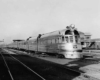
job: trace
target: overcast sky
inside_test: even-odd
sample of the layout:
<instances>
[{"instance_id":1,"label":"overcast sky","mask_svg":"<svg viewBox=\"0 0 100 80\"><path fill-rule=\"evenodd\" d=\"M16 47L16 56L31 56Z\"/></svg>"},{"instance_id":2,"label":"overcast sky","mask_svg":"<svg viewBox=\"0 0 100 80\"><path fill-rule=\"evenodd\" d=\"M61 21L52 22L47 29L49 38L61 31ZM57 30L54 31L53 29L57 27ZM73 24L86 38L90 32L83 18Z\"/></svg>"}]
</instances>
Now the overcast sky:
<instances>
[{"instance_id":1,"label":"overcast sky","mask_svg":"<svg viewBox=\"0 0 100 80\"><path fill-rule=\"evenodd\" d=\"M91 33L93 38L100 38L100 4L100 0L0 0L0 40L4 39L6 41L4 42L9 42L13 39L25 39L29 37L30 36L34 36L40 33L45 33L57 30L63 29L67 26L71 24L75 24L76 28L81 31L85 32L89 32Z\"/></svg>"}]
</instances>

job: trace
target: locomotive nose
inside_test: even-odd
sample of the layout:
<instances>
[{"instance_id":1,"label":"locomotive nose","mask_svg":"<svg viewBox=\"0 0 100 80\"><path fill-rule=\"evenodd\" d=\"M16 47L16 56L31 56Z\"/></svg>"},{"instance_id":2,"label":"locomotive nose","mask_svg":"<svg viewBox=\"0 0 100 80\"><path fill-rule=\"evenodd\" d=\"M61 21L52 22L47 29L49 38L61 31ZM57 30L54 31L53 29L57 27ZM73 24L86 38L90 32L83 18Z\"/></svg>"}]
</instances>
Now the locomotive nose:
<instances>
[{"instance_id":1,"label":"locomotive nose","mask_svg":"<svg viewBox=\"0 0 100 80\"><path fill-rule=\"evenodd\" d=\"M65 49L71 51L73 50L73 44L72 43L68 43L66 44L65 45Z\"/></svg>"},{"instance_id":2,"label":"locomotive nose","mask_svg":"<svg viewBox=\"0 0 100 80\"><path fill-rule=\"evenodd\" d=\"M81 49L81 46L79 46L75 44L69 43L65 43L67 44L60 45L60 49L62 49L68 51L76 51L77 49Z\"/></svg>"},{"instance_id":3,"label":"locomotive nose","mask_svg":"<svg viewBox=\"0 0 100 80\"><path fill-rule=\"evenodd\" d=\"M73 49L73 44L71 43L65 43L67 44L63 44L59 46L61 50L62 49L68 51L72 51Z\"/></svg>"}]
</instances>

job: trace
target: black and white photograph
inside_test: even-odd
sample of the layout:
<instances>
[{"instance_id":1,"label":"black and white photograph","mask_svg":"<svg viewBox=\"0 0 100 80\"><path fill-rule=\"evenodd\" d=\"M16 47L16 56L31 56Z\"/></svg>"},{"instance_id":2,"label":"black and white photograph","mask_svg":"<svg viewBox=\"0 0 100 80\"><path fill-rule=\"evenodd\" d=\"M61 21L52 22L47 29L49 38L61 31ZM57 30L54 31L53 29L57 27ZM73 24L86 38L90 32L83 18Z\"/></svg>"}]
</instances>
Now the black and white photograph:
<instances>
[{"instance_id":1,"label":"black and white photograph","mask_svg":"<svg viewBox=\"0 0 100 80\"><path fill-rule=\"evenodd\" d=\"M0 0L0 80L100 80L100 0Z\"/></svg>"}]
</instances>

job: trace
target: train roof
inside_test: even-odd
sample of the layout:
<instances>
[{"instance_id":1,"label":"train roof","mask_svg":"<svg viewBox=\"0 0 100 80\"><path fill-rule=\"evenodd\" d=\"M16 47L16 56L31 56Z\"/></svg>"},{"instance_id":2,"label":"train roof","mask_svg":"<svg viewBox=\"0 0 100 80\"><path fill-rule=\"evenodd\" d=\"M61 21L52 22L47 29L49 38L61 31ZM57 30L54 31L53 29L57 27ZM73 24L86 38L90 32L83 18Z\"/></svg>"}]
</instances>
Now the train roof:
<instances>
[{"instance_id":1,"label":"train roof","mask_svg":"<svg viewBox=\"0 0 100 80\"><path fill-rule=\"evenodd\" d=\"M49 36L57 36L58 35L59 36L64 35L66 30L68 30L68 28L61 30L59 30L55 31L43 34L41 34L41 38ZM80 31L77 32L81 35L82 35L82 34L86 36L91 36L91 34L89 33L84 33ZM72 29L76 30L78 29L74 28Z\"/></svg>"},{"instance_id":2,"label":"train roof","mask_svg":"<svg viewBox=\"0 0 100 80\"><path fill-rule=\"evenodd\" d=\"M52 36L63 35L65 33L63 32L67 30L65 29L61 30L55 31L48 33L42 34L41 38L48 37L48 36Z\"/></svg>"},{"instance_id":3,"label":"train roof","mask_svg":"<svg viewBox=\"0 0 100 80\"><path fill-rule=\"evenodd\" d=\"M50 37L55 36L53 37L58 36L60 36L65 35L65 31L68 30L72 30L72 29L77 31L77 30L71 23L71 25L66 27L66 29L59 30L47 33L43 34L40 34L36 37L32 37L29 39L29 41L33 40L32 41L37 39L38 38ZM20 42L18 43L23 42L28 41L28 40L24 40L16 39L17 40L13 40L13 42ZM81 34L86 35L90 35L92 34L86 33L84 33L80 31L78 31L79 34L81 35Z\"/></svg>"},{"instance_id":4,"label":"train roof","mask_svg":"<svg viewBox=\"0 0 100 80\"><path fill-rule=\"evenodd\" d=\"M41 34L41 38L47 37L50 36L56 36L59 35L57 36L65 35L65 31L68 30L76 30L77 32L77 30L74 26L73 28L71 24L70 26L67 26L66 29L64 29L60 30L47 33L43 34Z\"/></svg>"}]
</instances>

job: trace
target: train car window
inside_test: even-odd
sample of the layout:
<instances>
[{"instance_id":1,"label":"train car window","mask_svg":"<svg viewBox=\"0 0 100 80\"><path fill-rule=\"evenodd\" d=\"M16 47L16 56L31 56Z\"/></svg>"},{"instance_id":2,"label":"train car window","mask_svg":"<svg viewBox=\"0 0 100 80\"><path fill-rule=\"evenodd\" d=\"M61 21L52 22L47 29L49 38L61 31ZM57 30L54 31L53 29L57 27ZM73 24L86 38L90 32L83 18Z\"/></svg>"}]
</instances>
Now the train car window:
<instances>
[{"instance_id":1,"label":"train car window","mask_svg":"<svg viewBox=\"0 0 100 80\"><path fill-rule=\"evenodd\" d=\"M55 41L56 40L52 39L52 43L55 43Z\"/></svg>"},{"instance_id":2,"label":"train car window","mask_svg":"<svg viewBox=\"0 0 100 80\"><path fill-rule=\"evenodd\" d=\"M43 44L45 44L45 41L43 41Z\"/></svg>"},{"instance_id":3,"label":"train car window","mask_svg":"<svg viewBox=\"0 0 100 80\"><path fill-rule=\"evenodd\" d=\"M68 41L68 36L65 37L66 41L67 43Z\"/></svg>"},{"instance_id":4,"label":"train car window","mask_svg":"<svg viewBox=\"0 0 100 80\"><path fill-rule=\"evenodd\" d=\"M52 43L52 38L51 40L51 45Z\"/></svg>"},{"instance_id":5,"label":"train car window","mask_svg":"<svg viewBox=\"0 0 100 80\"><path fill-rule=\"evenodd\" d=\"M30 45L32 45L32 41L31 40Z\"/></svg>"},{"instance_id":6,"label":"train car window","mask_svg":"<svg viewBox=\"0 0 100 80\"><path fill-rule=\"evenodd\" d=\"M44 44L44 41L42 41L42 44Z\"/></svg>"},{"instance_id":7,"label":"train car window","mask_svg":"<svg viewBox=\"0 0 100 80\"><path fill-rule=\"evenodd\" d=\"M70 36L70 42L73 42L73 36Z\"/></svg>"},{"instance_id":8,"label":"train car window","mask_svg":"<svg viewBox=\"0 0 100 80\"><path fill-rule=\"evenodd\" d=\"M43 40L42 43L43 44L44 44Z\"/></svg>"},{"instance_id":9,"label":"train car window","mask_svg":"<svg viewBox=\"0 0 100 80\"><path fill-rule=\"evenodd\" d=\"M58 44L59 42L59 37L58 39Z\"/></svg>"},{"instance_id":10,"label":"train car window","mask_svg":"<svg viewBox=\"0 0 100 80\"><path fill-rule=\"evenodd\" d=\"M62 38L62 41L64 41L64 35Z\"/></svg>"},{"instance_id":11,"label":"train car window","mask_svg":"<svg viewBox=\"0 0 100 80\"><path fill-rule=\"evenodd\" d=\"M45 44L47 44L47 40L45 40Z\"/></svg>"},{"instance_id":12,"label":"train car window","mask_svg":"<svg viewBox=\"0 0 100 80\"><path fill-rule=\"evenodd\" d=\"M32 46L32 41L31 44Z\"/></svg>"},{"instance_id":13,"label":"train car window","mask_svg":"<svg viewBox=\"0 0 100 80\"><path fill-rule=\"evenodd\" d=\"M75 40L77 44L78 42L78 36L75 36Z\"/></svg>"},{"instance_id":14,"label":"train car window","mask_svg":"<svg viewBox=\"0 0 100 80\"><path fill-rule=\"evenodd\" d=\"M84 45L84 42L81 42L81 45Z\"/></svg>"},{"instance_id":15,"label":"train car window","mask_svg":"<svg viewBox=\"0 0 100 80\"><path fill-rule=\"evenodd\" d=\"M84 37L79 38L82 40L84 40Z\"/></svg>"},{"instance_id":16,"label":"train car window","mask_svg":"<svg viewBox=\"0 0 100 80\"><path fill-rule=\"evenodd\" d=\"M57 43L59 43L59 38L57 38Z\"/></svg>"},{"instance_id":17,"label":"train car window","mask_svg":"<svg viewBox=\"0 0 100 80\"><path fill-rule=\"evenodd\" d=\"M47 39L47 43L48 45L48 41Z\"/></svg>"},{"instance_id":18,"label":"train car window","mask_svg":"<svg viewBox=\"0 0 100 80\"><path fill-rule=\"evenodd\" d=\"M51 45L51 40L49 40L49 41Z\"/></svg>"},{"instance_id":19,"label":"train car window","mask_svg":"<svg viewBox=\"0 0 100 80\"><path fill-rule=\"evenodd\" d=\"M48 40L48 43L51 44L51 40Z\"/></svg>"},{"instance_id":20,"label":"train car window","mask_svg":"<svg viewBox=\"0 0 100 80\"><path fill-rule=\"evenodd\" d=\"M54 39L56 40L56 43L58 43L58 39Z\"/></svg>"},{"instance_id":21,"label":"train car window","mask_svg":"<svg viewBox=\"0 0 100 80\"><path fill-rule=\"evenodd\" d=\"M35 41L35 44L37 44L37 41Z\"/></svg>"},{"instance_id":22,"label":"train car window","mask_svg":"<svg viewBox=\"0 0 100 80\"><path fill-rule=\"evenodd\" d=\"M59 44L60 42L60 36L59 38Z\"/></svg>"},{"instance_id":23,"label":"train car window","mask_svg":"<svg viewBox=\"0 0 100 80\"><path fill-rule=\"evenodd\" d=\"M48 44L48 40L46 40L46 44Z\"/></svg>"},{"instance_id":24,"label":"train car window","mask_svg":"<svg viewBox=\"0 0 100 80\"><path fill-rule=\"evenodd\" d=\"M31 41L29 44L32 45Z\"/></svg>"},{"instance_id":25,"label":"train car window","mask_svg":"<svg viewBox=\"0 0 100 80\"><path fill-rule=\"evenodd\" d=\"M86 45L89 46L89 42L86 42Z\"/></svg>"},{"instance_id":26,"label":"train car window","mask_svg":"<svg viewBox=\"0 0 100 80\"><path fill-rule=\"evenodd\" d=\"M39 41L39 44L41 44L41 41Z\"/></svg>"},{"instance_id":27,"label":"train car window","mask_svg":"<svg viewBox=\"0 0 100 80\"><path fill-rule=\"evenodd\" d=\"M42 44L45 44L43 43L45 42L41 41Z\"/></svg>"},{"instance_id":28,"label":"train car window","mask_svg":"<svg viewBox=\"0 0 100 80\"><path fill-rule=\"evenodd\" d=\"M49 45L49 41L48 39L48 43Z\"/></svg>"},{"instance_id":29,"label":"train car window","mask_svg":"<svg viewBox=\"0 0 100 80\"><path fill-rule=\"evenodd\" d=\"M100 49L99 45L97 45L97 49Z\"/></svg>"},{"instance_id":30,"label":"train car window","mask_svg":"<svg viewBox=\"0 0 100 80\"><path fill-rule=\"evenodd\" d=\"M88 37L87 35L86 39L90 39L89 35Z\"/></svg>"},{"instance_id":31,"label":"train car window","mask_svg":"<svg viewBox=\"0 0 100 80\"><path fill-rule=\"evenodd\" d=\"M41 44L43 44L43 41L41 41Z\"/></svg>"},{"instance_id":32,"label":"train car window","mask_svg":"<svg viewBox=\"0 0 100 80\"><path fill-rule=\"evenodd\" d=\"M53 43L53 38L51 42Z\"/></svg>"},{"instance_id":33,"label":"train car window","mask_svg":"<svg viewBox=\"0 0 100 80\"><path fill-rule=\"evenodd\" d=\"M43 44L43 40L41 43Z\"/></svg>"},{"instance_id":34,"label":"train car window","mask_svg":"<svg viewBox=\"0 0 100 80\"><path fill-rule=\"evenodd\" d=\"M31 43L34 45L34 42Z\"/></svg>"},{"instance_id":35,"label":"train car window","mask_svg":"<svg viewBox=\"0 0 100 80\"><path fill-rule=\"evenodd\" d=\"M44 38L43 42L44 40L44 44L46 44L46 40Z\"/></svg>"},{"instance_id":36,"label":"train car window","mask_svg":"<svg viewBox=\"0 0 100 80\"><path fill-rule=\"evenodd\" d=\"M53 40L55 44L55 39L53 39Z\"/></svg>"},{"instance_id":37,"label":"train car window","mask_svg":"<svg viewBox=\"0 0 100 80\"><path fill-rule=\"evenodd\" d=\"M56 44L56 40L55 38L55 42Z\"/></svg>"},{"instance_id":38,"label":"train car window","mask_svg":"<svg viewBox=\"0 0 100 80\"><path fill-rule=\"evenodd\" d=\"M61 37L59 37L59 43L61 43Z\"/></svg>"}]
</instances>

